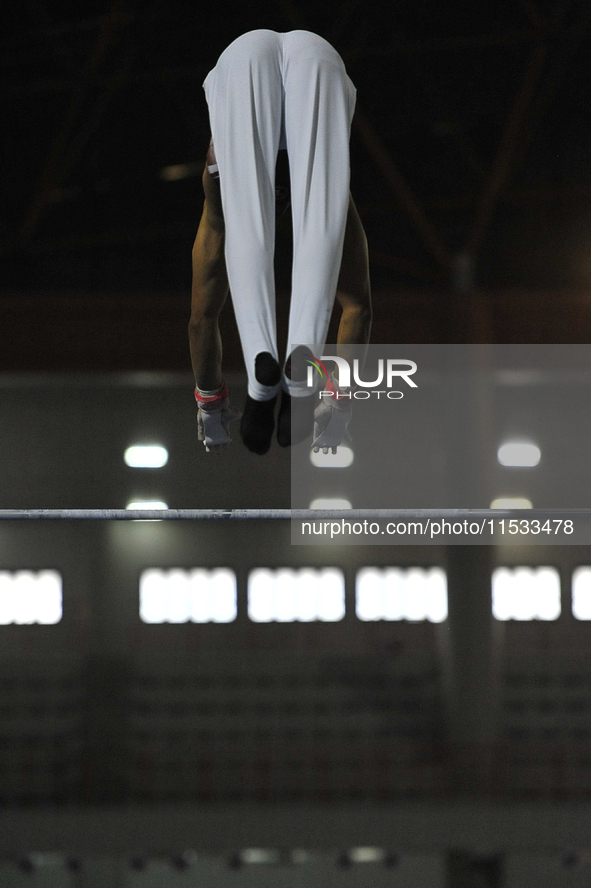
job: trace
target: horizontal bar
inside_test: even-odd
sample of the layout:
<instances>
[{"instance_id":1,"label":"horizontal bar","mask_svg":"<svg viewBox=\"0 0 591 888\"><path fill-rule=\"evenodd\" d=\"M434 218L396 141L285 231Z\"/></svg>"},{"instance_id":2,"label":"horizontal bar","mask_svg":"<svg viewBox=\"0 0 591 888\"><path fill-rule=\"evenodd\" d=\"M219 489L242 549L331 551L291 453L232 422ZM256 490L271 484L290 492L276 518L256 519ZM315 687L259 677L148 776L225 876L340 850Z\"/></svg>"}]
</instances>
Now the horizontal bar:
<instances>
[{"instance_id":1,"label":"horizontal bar","mask_svg":"<svg viewBox=\"0 0 591 888\"><path fill-rule=\"evenodd\" d=\"M133 521L178 520L201 521L296 520L392 520L434 519L461 520L508 519L518 517L532 519L591 517L591 509L525 509L521 510L481 509L342 509L335 510L319 509L172 509L160 510L116 509L25 509L21 510L0 510L0 520L104 520Z\"/></svg>"}]
</instances>

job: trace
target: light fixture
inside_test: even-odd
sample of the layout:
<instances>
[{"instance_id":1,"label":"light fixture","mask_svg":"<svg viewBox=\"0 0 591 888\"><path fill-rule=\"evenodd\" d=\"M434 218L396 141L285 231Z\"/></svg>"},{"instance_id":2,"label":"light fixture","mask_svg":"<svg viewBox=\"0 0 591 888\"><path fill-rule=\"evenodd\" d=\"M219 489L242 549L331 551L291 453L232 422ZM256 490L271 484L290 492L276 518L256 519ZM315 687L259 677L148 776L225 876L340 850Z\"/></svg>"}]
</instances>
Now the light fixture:
<instances>
[{"instance_id":1,"label":"light fixture","mask_svg":"<svg viewBox=\"0 0 591 888\"><path fill-rule=\"evenodd\" d=\"M539 463L541 456L541 451L535 444L523 441L509 441L499 447L497 455L499 461L503 466L520 467L531 467L535 466Z\"/></svg>"},{"instance_id":2,"label":"light fixture","mask_svg":"<svg viewBox=\"0 0 591 888\"><path fill-rule=\"evenodd\" d=\"M186 622L203 623L209 622L226 623L236 619L237 605L236 577L233 571L225 568L183 570L179 568L167 570L152 568L143 572L140 578L140 619L146 623L182 623Z\"/></svg>"},{"instance_id":3,"label":"light fixture","mask_svg":"<svg viewBox=\"0 0 591 888\"><path fill-rule=\"evenodd\" d=\"M313 465L319 468L345 468L350 466L354 459L354 452L347 446L343 445L339 445L335 455L331 452L324 454L321 450L316 453L312 450L310 452L310 460Z\"/></svg>"},{"instance_id":4,"label":"light fixture","mask_svg":"<svg viewBox=\"0 0 591 888\"><path fill-rule=\"evenodd\" d=\"M448 614L446 573L440 568L365 567L358 571L356 579L356 617L364 621L387 620L405 620L410 622L427 621L435 623L443 622Z\"/></svg>"},{"instance_id":5,"label":"light fixture","mask_svg":"<svg viewBox=\"0 0 591 888\"><path fill-rule=\"evenodd\" d=\"M352 862L357 863L378 863L383 862L386 856L386 850L378 847L362 846L350 848L348 853Z\"/></svg>"},{"instance_id":6,"label":"light fixture","mask_svg":"<svg viewBox=\"0 0 591 888\"><path fill-rule=\"evenodd\" d=\"M587 566L581 566L574 570L572 577L572 613L576 620L591 620L591 567Z\"/></svg>"},{"instance_id":7,"label":"light fixture","mask_svg":"<svg viewBox=\"0 0 591 888\"><path fill-rule=\"evenodd\" d=\"M557 570L552 567L531 567L522 566L513 568L501 567L494 570L492 577L492 614L498 620L511 620L526 621L539 619L547 621L556 620L560 615L561 610L560 593L560 578Z\"/></svg>"},{"instance_id":8,"label":"light fixture","mask_svg":"<svg viewBox=\"0 0 591 888\"><path fill-rule=\"evenodd\" d=\"M168 505L162 501L133 501L128 503L126 507L127 510L151 510L168 510Z\"/></svg>"},{"instance_id":9,"label":"light fixture","mask_svg":"<svg viewBox=\"0 0 591 888\"><path fill-rule=\"evenodd\" d=\"M500 497L493 500L490 505L491 509L511 510L512 509L532 509L533 505L531 501L524 497Z\"/></svg>"},{"instance_id":10,"label":"light fixture","mask_svg":"<svg viewBox=\"0 0 591 888\"><path fill-rule=\"evenodd\" d=\"M34 571L26 570L12 571L0 571L0 625L17 624L23 625L32 624L54 625L62 619L63 608L62 601L62 577L57 571L51 570Z\"/></svg>"},{"instance_id":11,"label":"light fixture","mask_svg":"<svg viewBox=\"0 0 591 888\"><path fill-rule=\"evenodd\" d=\"M315 510L344 510L351 509L352 505L349 500L342 498L317 498L312 501L309 508Z\"/></svg>"},{"instance_id":12,"label":"light fixture","mask_svg":"<svg viewBox=\"0 0 591 888\"><path fill-rule=\"evenodd\" d=\"M167 464L168 460L168 451L162 445L132 445L125 450L124 457L125 462L129 467L140 468L160 468Z\"/></svg>"},{"instance_id":13,"label":"light fixture","mask_svg":"<svg viewBox=\"0 0 591 888\"><path fill-rule=\"evenodd\" d=\"M291 862L295 864L307 864L313 861L314 857L312 853L306 849L293 849L290 854Z\"/></svg>"},{"instance_id":14,"label":"light fixture","mask_svg":"<svg viewBox=\"0 0 591 888\"><path fill-rule=\"evenodd\" d=\"M275 849L257 848L245 848L240 853L242 863L247 864L277 864L280 862L281 856L279 851Z\"/></svg>"},{"instance_id":15,"label":"light fixture","mask_svg":"<svg viewBox=\"0 0 591 888\"><path fill-rule=\"evenodd\" d=\"M345 584L343 572L336 568L282 568L276 569L256 568L249 573L247 590L248 606L248 616L254 622L309 622L318 620L329 622L339 621L345 617Z\"/></svg>"}]
</instances>

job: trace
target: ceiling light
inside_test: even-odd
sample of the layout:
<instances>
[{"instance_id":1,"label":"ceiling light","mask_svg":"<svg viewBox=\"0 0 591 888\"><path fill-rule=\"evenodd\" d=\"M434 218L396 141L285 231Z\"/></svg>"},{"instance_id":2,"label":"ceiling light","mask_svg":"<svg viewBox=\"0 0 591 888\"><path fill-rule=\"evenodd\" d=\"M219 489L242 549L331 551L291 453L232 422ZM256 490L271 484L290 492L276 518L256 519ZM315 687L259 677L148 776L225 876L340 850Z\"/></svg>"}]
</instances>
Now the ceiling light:
<instances>
[{"instance_id":1,"label":"ceiling light","mask_svg":"<svg viewBox=\"0 0 591 888\"><path fill-rule=\"evenodd\" d=\"M127 510L167 510L168 506L165 502L159 501L131 501L126 507Z\"/></svg>"},{"instance_id":2,"label":"ceiling light","mask_svg":"<svg viewBox=\"0 0 591 888\"><path fill-rule=\"evenodd\" d=\"M167 464L168 458L168 451L163 447L159 445L134 445L127 448L124 455L125 462L129 467L160 468Z\"/></svg>"},{"instance_id":3,"label":"ceiling light","mask_svg":"<svg viewBox=\"0 0 591 888\"><path fill-rule=\"evenodd\" d=\"M344 468L350 466L354 459L354 453L348 446L339 445L336 454L329 453L325 454L321 451L318 452L310 451L310 459L313 465L317 467L328 468Z\"/></svg>"},{"instance_id":4,"label":"ceiling light","mask_svg":"<svg viewBox=\"0 0 591 888\"><path fill-rule=\"evenodd\" d=\"M557 570L552 567L537 567L520 566L512 568L502 567L495 569L492 575L492 614L498 620L556 620L561 613L560 578Z\"/></svg>"},{"instance_id":5,"label":"ceiling light","mask_svg":"<svg viewBox=\"0 0 591 888\"><path fill-rule=\"evenodd\" d=\"M385 848L359 846L349 850L349 856L352 862L357 863L375 863L382 862L386 856Z\"/></svg>"},{"instance_id":6,"label":"ceiling light","mask_svg":"<svg viewBox=\"0 0 591 888\"><path fill-rule=\"evenodd\" d=\"M521 441L511 441L504 444L499 448L497 456L500 463L505 466L512 466L531 467L535 466L539 463L541 455L540 449L534 444Z\"/></svg>"},{"instance_id":7,"label":"ceiling light","mask_svg":"<svg viewBox=\"0 0 591 888\"><path fill-rule=\"evenodd\" d=\"M309 508L316 510L342 510L351 509L352 505L349 500L342 498L317 498L312 501Z\"/></svg>"},{"instance_id":8,"label":"ceiling light","mask_svg":"<svg viewBox=\"0 0 591 888\"><path fill-rule=\"evenodd\" d=\"M576 620L591 620L591 568L588 566L581 566L574 571L572 577L572 613Z\"/></svg>"},{"instance_id":9,"label":"ceiling light","mask_svg":"<svg viewBox=\"0 0 591 888\"><path fill-rule=\"evenodd\" d=\"M505 510L510 509L532 509L533 505L531 501L524 497L501 497L492 501L490 505L490 509L501 509Z\"/></svg>"},{"instance_id":10,"label":"ceiling light","mask_svg":"<svg viewBox=\"0 0 591 888\"><path fill-rule=\"evenodd\" d=\"M243 863L248 864L275 864L279 863L281 856L279 851L275 849L253 848L247 848L240 851L240 856Z\"/></svg>"}]
</instances>

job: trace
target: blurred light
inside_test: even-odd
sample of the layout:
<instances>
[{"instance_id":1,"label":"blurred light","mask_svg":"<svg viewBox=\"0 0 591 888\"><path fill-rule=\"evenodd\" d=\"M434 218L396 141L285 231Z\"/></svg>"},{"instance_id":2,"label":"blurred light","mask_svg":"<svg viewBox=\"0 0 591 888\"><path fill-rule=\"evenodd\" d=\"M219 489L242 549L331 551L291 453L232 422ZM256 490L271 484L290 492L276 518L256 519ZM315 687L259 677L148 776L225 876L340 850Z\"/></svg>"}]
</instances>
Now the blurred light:
<instances>
[{"instance_id":1,"label":"blurred light","mask_svg":"<svg viewBox=\"0 0 591 888\"><path fill-rule=\"evenodd\" d=\"M352 862L357 863L374 863L384 861L386 854L385 849L374 847L362 847L351 848L348 853Z\"/></svg>"},{"instance_id":2,"label":"blurred light","mask_svg":"<svg viewBox=\"0 0 591 888\"><path fill-rule=\"evenodd\" d=\"M515 509L533 509L533 504L529 499L522 497L501 497L492 501L490 505L490 509L500 509L504 510Z\"/></svg>"},{"instance_id":3,"label":"blurred light","mask_svg":"<svg viewBox=\"0 0 591 888\"><path fill-rule=\"evenodd\" d=\"M280 862L281 858L280 852L274 849L252 848L242 849L240 854L241 861L245 864L276 864Z\"/></svg>"},{"instance_id":4,"label":"blurred light","mask_svg":"<svg viewBox=\"0 0 591 888\"><path fill-rule=\"evenodd\" d=\"M313 465L320 468L345 468L351 465L354 459L354 452L347 446L343 445L339 445L336 454L332 454L330 451L326 454L321 451L315 453L312 449L310 452L310 460Z\"/></svg>"},{"instance_id":5,"label":"blurred light","mask_svg":"<svg viewBox=\"0 0 591 888\"><path fill-rule=\"evenodd\" d=\"M350 501L346 499L332 498L319 498L312 501L309 508L318 510L323 509L333 510L344 509L351 509L352 505Z\"/></svg>"},{"instance_id":6,"label":"blurred light","mask_svg":"<svg viewBox=\"0 0 591 888\"><path fill-rule=\"evenodd\" d=\"M237 593L236 576L232 570L224 568L218 568L210 570L200 568L191 570L173 569L169 570L153 569L146 570L141 574L139 591L140 599L140 619L146 623L204 623L208 622L225 623L235 620L237 613Z\"/></svg>"},{"instance_id":7,"label":"blurred light","mask_svg":"<svg viewBox=\"0 0 591 888\"><path fill-rule=\"evenodd\" d=\"M314 569L310 568L297 569L287 568L273 570L265 568L258 568L251 571L248 578L248 614L250 619L256 622L329 621L339 621L345 616L345 588L343 572L335 568Z\"/></svg>"},{"instance_id":8,"label":"blurred light","mask_svg":"<svg viewBox=\"0 0 591 888\"><path fill-rule=\"evenodd\" d=\"M497 456L500 463L505 466L512 466L531 467L535 466L539 463L541 456L541 450L534 444L526 442L513 441L506 443L499 448Z\"/></svg>"},{"instance_id":9,"label":"blurred light","mask_svg":"<svg viewBox=\"0 0 591 888\"><path fill-rule=\"evenodd\" d=\"M126 509L131 510L168 510L168 505L162 501L133 501L127 504Z\"/></svg>"},{"instance_id":10,"label":"blurred light","mask_svg":"<svg viewBox=\"0 0 591 888\"><path fill-rule=\"evenodd\" d=\"M587 566L577 568L573 573L572 578L572 612L574 617L579 620L591 620L591 567Z\"/></svg>"},{"instance_id":11,"label":"blurred light","mask_svg":"<svg viewBox=\"0 0 591 888\"><path fill-rule=\"evenodd\" d=\"M124 459L126 464L131 467L154 468L160 468L167 464L168 460L168 452L164 447L157 445L134 445L127 448L124 455Z\"/></svg>"},{"instance_id":12,"label":"blurred light","mask_svg":"<svg viewBox=\"0 0 591 888\"><path fill-rule=\"evenodd\" d=\"M436 623L444 621L448 616L446 574L441 568L379 568L370 567L359 570L356 579L356 616L363 621L387 620L428 621Z\"/></svg>"},{"instance_id":13,"label":"blurred light","mask_svg":"<svg viewBox=\"0 0 591 888\"><path fill-rule=\"evenodd\" d=\"M36 868L60 867L66 864L68 862L60 852L34 852L29 854L29 858Z\"/></svg>"},{"instance_id":14,"label":"blurred light","mask_svg":"<svg viewBox=\"0 0 591 888\"><path fill-rule=\"evenodd\" d=\"M293 849L290 856L292 863L297 864L306 864L312 862L314 858L313 854L309 851L305 849Z\"/></svg>"},{"instance_id":15,"label":"blurred light","mask_svg":"<svg viewBox=\"0 0 591 888\"><path fill-rule=\"evenodd\" d=\"M49 625L57 624L62 618L62 577L57 571L45 570L36 572L23 570L14 572L0 571L0 625L15 624L26 625L35 623Z\"/></svg>"},{"instance_id":16,"label":"blurred light","mask_svg":"<svg viewBox=\"0 0 591 888\"><path fill-rule=\"evenodd\" d=\"M177 164L169 165L160 170L159 176L162 180L170 182L177 181L196 176L201 175L204 167L204 163L190 162Z\"/></svg>"},{"instance_id":17,"label":"blurred light","mask_svg":"<svg viewBox=\"0 0 591 888\"><path fill-rule=\"evenodd\" d=\"M514 568L500 567L492 573L492 614L498 620L513 620L527 621L536 619L548 621L557 619L561 613L560 590L560 579L557 570L551 567L518 567Z\"/></svg>"}]
</instances>

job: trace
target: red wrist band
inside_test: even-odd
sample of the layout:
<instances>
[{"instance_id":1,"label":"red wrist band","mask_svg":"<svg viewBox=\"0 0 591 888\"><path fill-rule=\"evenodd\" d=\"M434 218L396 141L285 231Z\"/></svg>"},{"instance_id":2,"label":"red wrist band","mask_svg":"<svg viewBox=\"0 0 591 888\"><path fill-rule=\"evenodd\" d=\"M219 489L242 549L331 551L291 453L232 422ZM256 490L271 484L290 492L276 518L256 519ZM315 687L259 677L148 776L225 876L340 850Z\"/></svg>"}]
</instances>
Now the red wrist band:
<instances>
[{"instance_id":1,"label":"red wrist band","mask_svg":"<svg viewBox=\"0 0 591 888\"><path fill-rule=\"evenodd\" d=\"M194 393L197 403L204 403L211 404L217 401L222 401L228 397L228 388L225 382L224 382L221 389L219 393L213 396L204 396L199 393L196 387Z\"/></svg>"}]
</instances>

